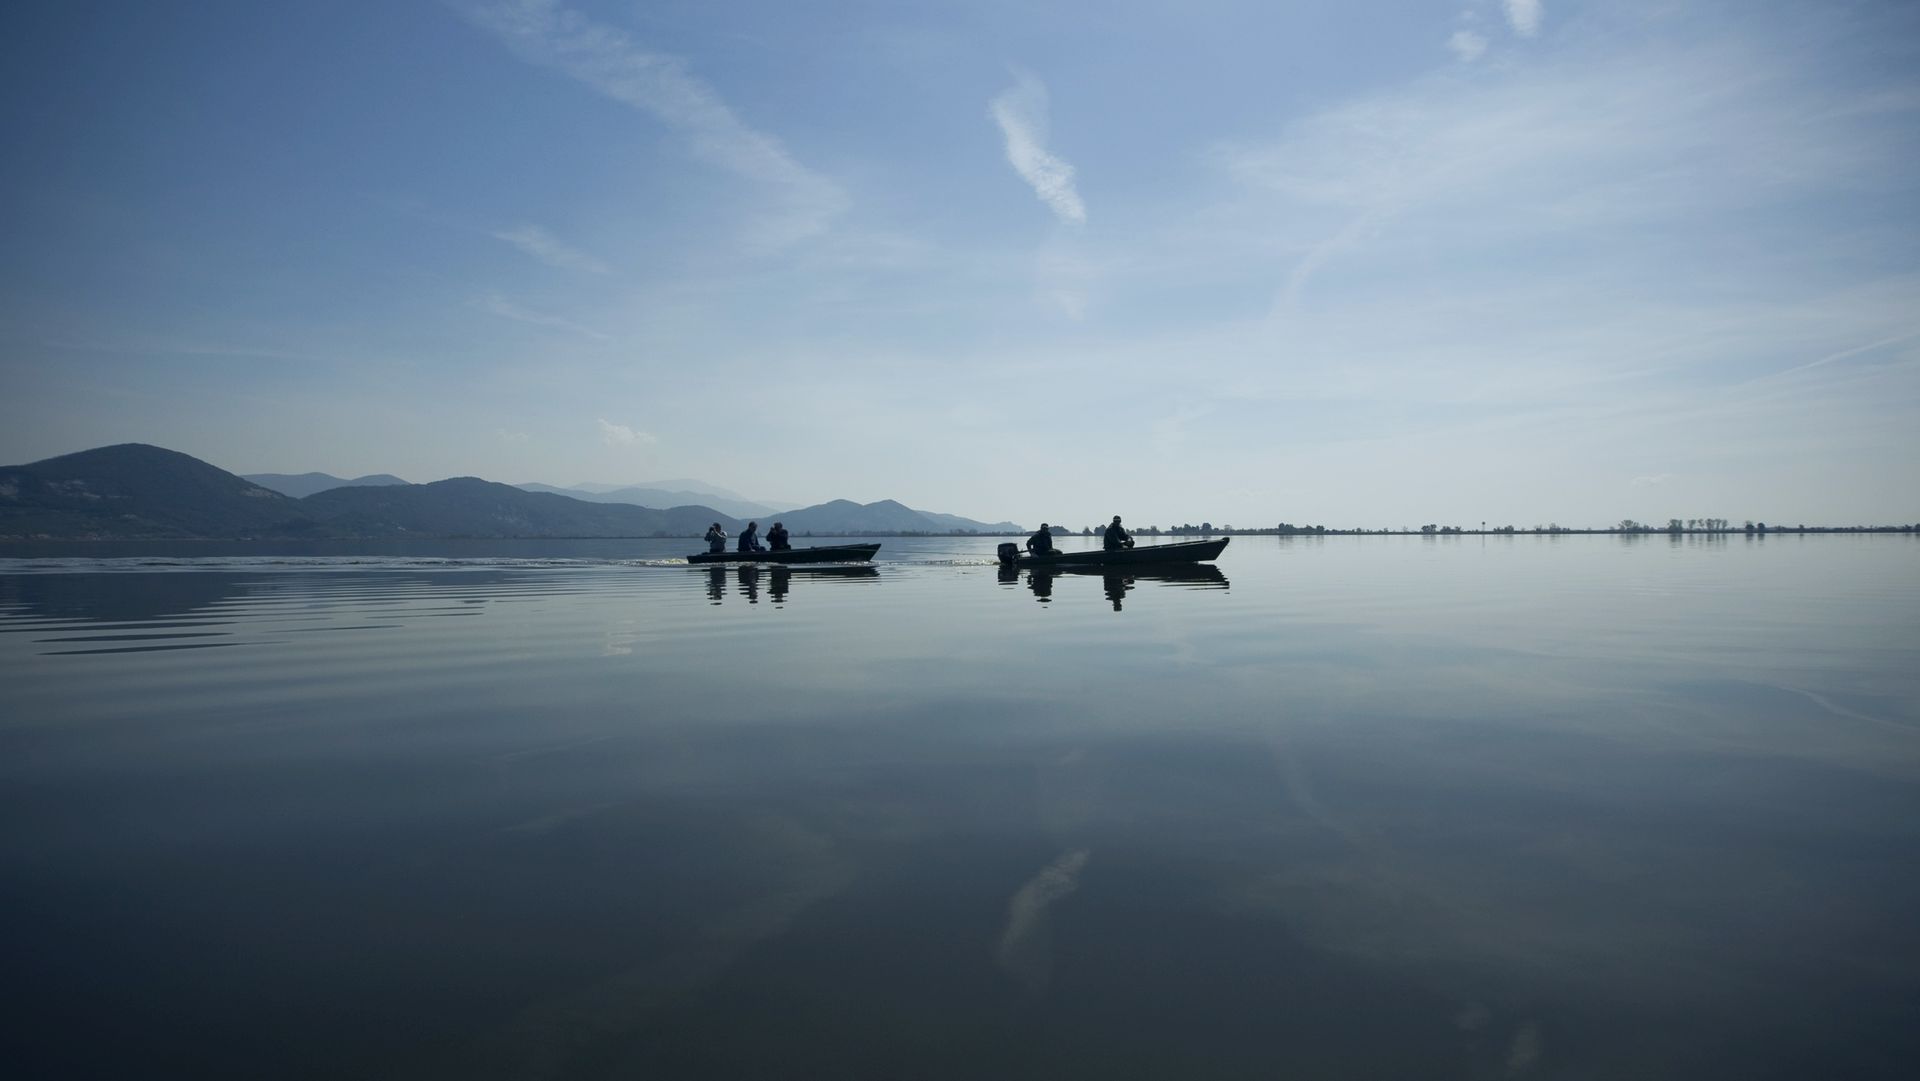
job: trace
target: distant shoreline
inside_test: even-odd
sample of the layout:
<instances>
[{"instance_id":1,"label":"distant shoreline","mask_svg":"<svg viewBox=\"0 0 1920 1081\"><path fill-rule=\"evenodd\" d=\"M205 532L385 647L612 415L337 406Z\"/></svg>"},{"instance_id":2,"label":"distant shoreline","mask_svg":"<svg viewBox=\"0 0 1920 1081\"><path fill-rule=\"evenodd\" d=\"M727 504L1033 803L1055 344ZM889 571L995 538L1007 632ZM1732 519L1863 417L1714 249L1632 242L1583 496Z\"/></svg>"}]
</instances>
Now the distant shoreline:
<instances>
[{"instance_id":1,"label":"distant shoreline","mask_svg":"<svg viewBox=\"0 0 1920 1081\"><path fill-rule=\"evenodd\" d=\"M1234 529L1230 528L1136 531L1133 535L1141 541L1223 536L1267 536L1285 538L1350 537L1405 537L1428 538L1546 536L1615 536L1630 539L1661 537L1758 538L1780 535L1920 534L1920 524L1861 526L1769 526L1752 529L1643 529L1546 527L1541 528L1325 529L1307 527ZM315 536L187 536L162 534L107 536L0 536L0 547L54 544L70 545L143 543L208 544L336 544L404 542L621 541L702 540L698 534L653 533L624 535L568 535L386 534ZM814 532L795 534L795 539L894 538L980 539L1023 538L1032 534L1026 530L1010 532L957 532L895 531ZM1099 532L1054 531L1056 538L1094 538Z\"/></svg>"}]
</instances>

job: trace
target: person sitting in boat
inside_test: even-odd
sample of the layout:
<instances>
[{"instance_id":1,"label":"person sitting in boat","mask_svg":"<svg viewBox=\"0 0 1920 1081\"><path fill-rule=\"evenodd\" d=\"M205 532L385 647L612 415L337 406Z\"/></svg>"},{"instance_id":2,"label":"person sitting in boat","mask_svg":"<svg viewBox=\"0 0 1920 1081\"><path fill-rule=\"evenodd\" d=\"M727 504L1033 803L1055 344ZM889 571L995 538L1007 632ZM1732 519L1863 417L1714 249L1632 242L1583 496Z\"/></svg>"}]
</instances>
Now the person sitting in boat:
<instances>
[{"instance_id":1,"label":"person sitting in boat","mask_svg":"<svg viewBox=\"0 0 1920 1081\"><path fill-rule=\"evenodd\" d=\"M776 521L770 529L767 535L767 540L771 550L777 552L790 550L790 543L789 534L782 522Z\"/></svg>"},{"instance_id":2,"label":"person sitting in boat","mask_svg":"<svg viewBox=\"0 0 1920 1081\"><path fill-rule=\"evenodd\" d=\"M1123 528L1120 515L1115 515L1103 535L1104 550L1111 551L1127 549L1134 547L1134 541L1130 534Z\"/></svg>"},{"instance_id":3,"label":"person sitting in boat","mask_svg":"<svg viewBox=\"0 0 1920 1081\"><path fill-rule=\"evenodd\" d=\"M723 553L726 540L728 535L718 522L711 524L704 538L709 545L709 552L717 554Z\"/></svg>"},{"instance_id":4,"label":"person sitting in boat","mask_svg":"<svg viewBox=\"0 0 1920 1081\"><path fill-rule=\"evenodd\" d=\"M741 553L765 552L765 548L759 540L757 522L750 522L738 539L737 550Z\"/></svg>"},{"instance_id":5,"label":"person sitting in boat","mask_svg":"<svg viewBox=\"0 0 1920 1081\"><path fill-rule=\"evenodd\" d=\"M1052 542L1052 536L1049 525L1043 522L1039 529L1026 540L1026 550L1033 555L1052 555L1055 551Z\"/></svg>"}]
</instances>

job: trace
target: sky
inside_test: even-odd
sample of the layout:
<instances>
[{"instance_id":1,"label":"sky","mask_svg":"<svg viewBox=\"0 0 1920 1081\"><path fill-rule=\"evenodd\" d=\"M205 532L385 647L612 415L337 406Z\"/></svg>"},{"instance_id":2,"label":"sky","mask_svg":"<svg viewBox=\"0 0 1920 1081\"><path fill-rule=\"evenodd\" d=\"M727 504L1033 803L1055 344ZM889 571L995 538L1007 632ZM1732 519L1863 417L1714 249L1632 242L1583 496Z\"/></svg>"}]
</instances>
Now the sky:
<instances>
[{"instance_id":1,"label":"sky","mask_svg":"<svg viewBox=\"0 0 1920 1081\"><path fill-rule=\"evenodd\" d=\"M765 501L886 500L988 520L1367 527L1590 524L1700 517L1836 524L1920 519L1920 4L1606 0L760 2L756 0L204 0L181 4L103 1L10 8L0 47L0 462L19 463L111 443L154 442L232 470L612 484L692 477Z\"/></svg>"}]
</instances>

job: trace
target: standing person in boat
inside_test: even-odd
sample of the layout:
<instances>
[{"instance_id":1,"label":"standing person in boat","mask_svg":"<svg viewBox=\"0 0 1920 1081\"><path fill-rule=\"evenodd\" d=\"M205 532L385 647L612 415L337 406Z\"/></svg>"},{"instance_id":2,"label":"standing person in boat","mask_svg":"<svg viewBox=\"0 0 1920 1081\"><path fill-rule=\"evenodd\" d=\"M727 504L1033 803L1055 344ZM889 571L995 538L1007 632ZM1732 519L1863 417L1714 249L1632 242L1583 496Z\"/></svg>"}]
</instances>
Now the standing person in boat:
<instances>
[{"instance_id":1,"label":"standing person in boat","mask_svg":"<svg viewBox=\"0 0 1920 1081\"><path fill-rule=\"evenodd\" d=\"M1043 522L1037 531L1028 538L1025 545L1028 552L1033 555L1049 555L1055 552L1052 542L1052 537L1049 524Z\"/></svg>"},{"instance_id":2,"label":"standing person in boat","mask_svg":"<svg viewBox=\"0 0 1920 1081\"><path fill-rule=\"evenodd\" d=\"M776 521L770 529L767 535L767 539L771 551L777 552L790 550L790 543L789 534L782 522Z\"/></svg>"},{"instance_id":3,"label":"standing person in boat","mask_svg":"<svg viewBox=\"0 0 1920 1081\"><path fill-rule=\"evenodd\" d=\"M766 550L759 540L757 522L751 522L739 536L737 546L738 552L743 553L763 552Z\"/></svg>"},{"instance_id":4,"label":"standing person in boat","mask_svg":"<svg viewBox=\"0 0 1920 1081\"><path fill-rule=\"evenodd\" d=\"M1116 514L1102 536L1105 551L1113 551L1127 549L1134 547L1134 540L1128 532L1122 527L1122 518Z\"/></svg>"},{"instance_id":5,"label":"standing person in boat","mask_svg":"<svg viewBox=\"0 0 1920 1081\"><path fill-rule=\"evenodd\" d=\"M709 552L716 554L724 553L727 534L718 522L711 524L704 538L709 545Z\"/></svg>"}]
</instances>

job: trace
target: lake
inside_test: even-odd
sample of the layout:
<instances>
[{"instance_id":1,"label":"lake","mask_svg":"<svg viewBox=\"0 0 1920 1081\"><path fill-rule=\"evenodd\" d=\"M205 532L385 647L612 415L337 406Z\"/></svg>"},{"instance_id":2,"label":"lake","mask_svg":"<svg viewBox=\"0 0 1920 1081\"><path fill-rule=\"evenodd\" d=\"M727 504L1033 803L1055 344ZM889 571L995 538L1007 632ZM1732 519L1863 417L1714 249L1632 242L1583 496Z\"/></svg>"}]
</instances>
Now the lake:
<instances>
[{"instance_id":1,"label":"lake","mask_svg":"<svg viewBox=\"0 0 1920 1081\"><path fill-rule=\"evenodd\" d=\"M1907 1078L1920 1053L1920 540L1912 536L1235 538L1213 570L1176 576L1002 575L990 539L883 539L876 567L779 570L675 564L694 541L435 543L258 554L244 544L43 549L0 562L0 860L13 1077L826 1078Z\"/></svg>"}]
</instances>

